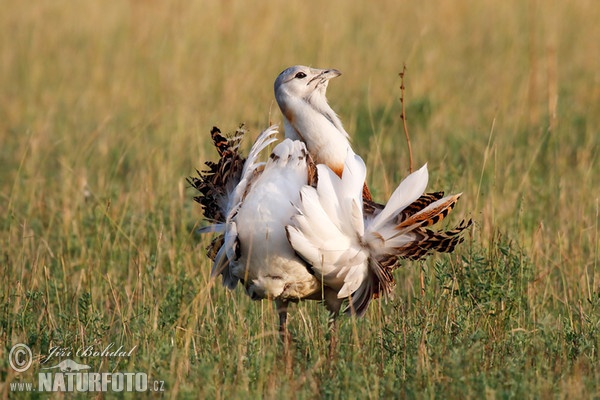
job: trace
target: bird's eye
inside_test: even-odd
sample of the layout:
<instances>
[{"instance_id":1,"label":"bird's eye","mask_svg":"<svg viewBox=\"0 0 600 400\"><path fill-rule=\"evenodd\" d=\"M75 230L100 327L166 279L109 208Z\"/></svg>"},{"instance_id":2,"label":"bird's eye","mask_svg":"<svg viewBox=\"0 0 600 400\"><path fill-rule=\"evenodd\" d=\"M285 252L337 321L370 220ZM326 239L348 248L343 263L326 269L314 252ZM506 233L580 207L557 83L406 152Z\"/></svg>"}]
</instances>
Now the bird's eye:
<instances>
[{"instance_id":1,"label":"bird's eye","mask_svg":"<svg viewBox=\"0 0 600 400\"><path fill-rule=\"evenodd\" d=\"M307 75L303 72L298 72L295 76L295 78L302 79L306 77Z\"/></svg>"}]
</instances>

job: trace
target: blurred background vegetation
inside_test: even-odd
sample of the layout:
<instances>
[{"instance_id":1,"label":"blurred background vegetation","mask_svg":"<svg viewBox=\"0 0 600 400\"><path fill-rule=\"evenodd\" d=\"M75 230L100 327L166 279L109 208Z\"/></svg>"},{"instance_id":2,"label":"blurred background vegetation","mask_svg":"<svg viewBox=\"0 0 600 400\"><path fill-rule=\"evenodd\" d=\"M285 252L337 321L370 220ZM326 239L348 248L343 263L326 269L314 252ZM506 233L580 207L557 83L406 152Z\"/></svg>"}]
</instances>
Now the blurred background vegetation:
<instances>
[{"instance_id":1,"label":"blurred background vegetation","mask_svg":"<svg viewBox=\"0 0 600 400\"><path fill-rule=\"evenodd\" d=\"M599 201L600 87L600 9L594 1L403 1L357 2L307 0L282 2L133 0L118 2L57 0L30 2L3 0L0 21L0 295L0 390L8 395L8 382L31 379L9 369L7 357L12 343L27 342L37 355L46 355L49 347L114 342L139 349L134 358L98 364L98 359L82 360L98 369L146 372L166 381L168 396L313 398L394 397L532 397L587 398L600 396L598 349L600 341ZM297 340L292 371L282 367L272 305L252 302L239 290L233 293L209 282L210 265L203 252L208 240L193 233L201 214L184 179L215 156L208 133L213 124L228 132L244 122L254 137L271 122L282 122L271 88L277 73L294 63L341 70L344 75L330 82L328 97L370 168L368 177L376 199L384 200L408 171L408 158L400 114L400 73L406 64L406 110L416 166L429 162L430 189L464 193L451 221L470 217L476 222L465 243L451 256L435 256L423 263L408 263L396 274L399 282L394 299L376 304L363 320L344 319L338 361L332 366L326 362L326 313L319 304L302 304L292 309L291 325ZM426 292L420 294L420 271L426 277Z\"/></svg>"}]
</instances>

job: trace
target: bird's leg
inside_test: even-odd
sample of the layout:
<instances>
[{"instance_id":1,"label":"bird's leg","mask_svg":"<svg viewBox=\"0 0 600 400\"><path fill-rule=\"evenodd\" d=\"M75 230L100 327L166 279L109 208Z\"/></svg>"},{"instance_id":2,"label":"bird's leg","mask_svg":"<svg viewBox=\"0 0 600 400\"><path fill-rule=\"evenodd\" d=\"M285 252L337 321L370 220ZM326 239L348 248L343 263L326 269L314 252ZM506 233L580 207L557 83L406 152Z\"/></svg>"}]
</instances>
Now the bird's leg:
<instances>
[{"instance_id":1,"label":"bird's leg","mask_svg":"<svg viewBox=\"0 0 600 400\"><path fill-rule=\"evenodd\" d=\"M328 324L329 348L329 361L333 360L335 356L337 345L337 320L338 312L331 311L329 315Z\"/></svg>"},{"instance_id":2,"label":"bird's leg","mask_svg":"<svg viewBox=\"0 0 600 400\"><path fill-rule=\"evenodd\" d=\"M287 328L287 312L288 302L281 300L276 300L275 302L278 314L279 314L279 331L280 337L282 341L283 347L283 356L287 371L291 373L291 355L290 351L291 339L291 335Z\"/></svg>"},{"instance_id":3,"label":"bird's leg","mask_svg":"<svg viewBox=\"0 0 600 400\"><path fill-rule=\"evenodd\" d=\"M336 352L337 342L337 318L340 312L340 309L342 304L342 300L338 299L336 291L330 290L324 290L324 299L326 307L329 311L328 325L328 329L326 334L326 338L329 343L329 353L328 358L330 362L330 366Z\"/></svg>"},{"instance_id":4,"label":"bird's leg","mask_svg":"<svg viewBox=\"0 0 600 400\"><path fill-rule=\"evenodd\" d=\"M277 311L279 315L279 331L281 339L285 347L291 343L291 335L287 328L287 312L288 302L281 300L276 300L275 304L276 304Z\"/></svg>"}]
</instances>

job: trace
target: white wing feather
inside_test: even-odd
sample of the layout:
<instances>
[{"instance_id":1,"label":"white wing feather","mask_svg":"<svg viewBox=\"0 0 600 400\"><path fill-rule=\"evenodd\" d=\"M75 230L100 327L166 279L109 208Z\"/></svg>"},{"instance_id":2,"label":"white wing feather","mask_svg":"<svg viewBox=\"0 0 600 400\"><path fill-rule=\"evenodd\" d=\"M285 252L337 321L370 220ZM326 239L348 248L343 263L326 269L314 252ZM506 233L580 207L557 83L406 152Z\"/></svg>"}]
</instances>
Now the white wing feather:
<instances>
[{"instance_id":1,"label":"white wing feather","mask_svg":"<svg viewBox=\"0 0 600 400\"><path fill-rule=\"evenodd\" d=\"M384 209L373 219L370 225L370 230L374 232L379 232L387 224L397 215L409 205L419 198L425 190L428 182L428 178L427 163L418 170L414 172L404 179L392 194Z\"/></svg>"},{"instance_id":2,"label":"white wing feather","mask_svg":"<svg viewBox=\"0 0 600 400\"><path fill-rule=\"evenodd\" d=\"M325 165L317 165L318 177L317 188L306 186L301 189L300 202L297 206L299 214L292 218L292 224L287 227L288 238L296 252L311 264L316 275L322 280L323 284L338 291L338 298L347 298L359 288L368 274L368 257L359 240L362 235L364 227L361 195L367 168L359 157L349 152L347 156L347 163L341 178Z\"/></svg>"},{"instance_id":3,"label":"white wing feather","mask_svg":"<svg viewBox=\"0 0 600 400\"><path fill-rule=\"evenodd\" d=\"M236 187L228 205L229 214L232 214L238 208L243 196L248 190L248 186L251 182L254 172L254 171L266 164L263 162L257 162L257 158L261 151L265 149L269 145L278 140L275 136L278 132L278 125L272 125L260 134L253 145L245 162L242 172L240 181Z\"/></svg>"}]
</instances>

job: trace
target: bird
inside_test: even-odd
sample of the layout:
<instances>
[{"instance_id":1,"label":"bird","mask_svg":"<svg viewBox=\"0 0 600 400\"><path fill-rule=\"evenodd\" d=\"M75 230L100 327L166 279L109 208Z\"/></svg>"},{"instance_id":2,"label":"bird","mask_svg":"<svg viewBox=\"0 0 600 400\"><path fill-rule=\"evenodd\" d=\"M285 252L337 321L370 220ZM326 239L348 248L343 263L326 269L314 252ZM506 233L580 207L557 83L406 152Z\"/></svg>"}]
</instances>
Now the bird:
<instances>
[{"instance_id":1,"label":"bird","mask_svg":"<svg viewBox=\"0 0 600 400\"><path fill-rule=\"evenodd\" d=\"M241 127L227 138L214 126L211 136L220 158L217 162L206 162L208 169L187 180L199 193L193 198L202 205L205 220L211 224L200 229L200 233L219 232L207 249L207 255L213 262L211 277L222 276L223 284L231 290L240 282L253 300L269 299L274 301L279 315L279 333L288 343L287 316L289 303L304 300L321 300L330 312L330 329L335 331L335 320L341 311L358 316L364 315L372 299L390 294L395 284L393 273L403 259L418 260L433 252L451 252L463 240L462 233L472 222L463 220L455 228L445 231L433 231L427 227L443 220L456 204L461 194L445 196L443 192L424 193L428 179L427 165L408 176L392 194L387 204L374 201L366 183L366 166L361 157L355 153L340 119L328 103L326 93L329 80L342 74L336 69L320 69L297 65L285 69L274 81L275 98L283 114L285 139L275 146L266 162L259 161L259 155L277 140L278 126L271 126L260 134L245 157L241 154L239 144L247 132Z\"/></svg>"}]
</instances>

